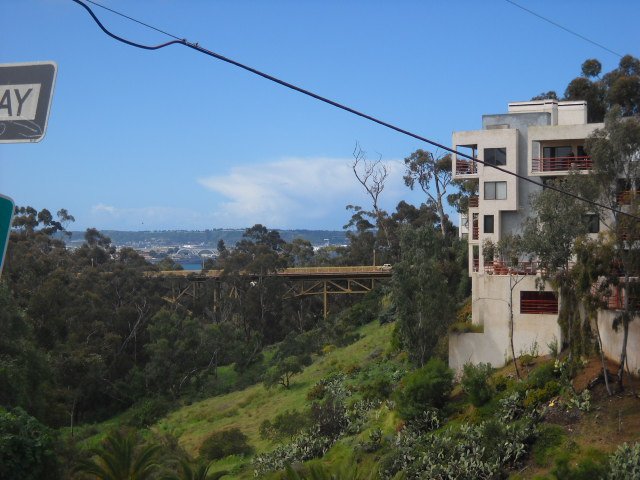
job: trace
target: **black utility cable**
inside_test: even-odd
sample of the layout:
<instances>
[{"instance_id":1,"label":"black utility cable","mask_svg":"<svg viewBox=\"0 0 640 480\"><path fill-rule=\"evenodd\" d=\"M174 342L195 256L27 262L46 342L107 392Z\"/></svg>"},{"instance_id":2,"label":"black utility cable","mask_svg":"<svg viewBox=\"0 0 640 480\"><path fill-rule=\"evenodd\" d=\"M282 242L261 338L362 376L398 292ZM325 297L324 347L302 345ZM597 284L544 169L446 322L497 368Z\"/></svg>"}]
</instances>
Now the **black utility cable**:
<instances>
[{"instance_id":1,"label":"black utility cable","mask_svg":"<svg viewBox=\"0 0 640 480\"><path fill-rule=\"evenodd\" d=\"M85 0L85 1L115 14L122 17L151 29L168 36L173 38L177 40L181 40L180 38L160 29L148 24L129 16L117 11L91 0Z\"/></svg>"},{"instance_id":2,"label":"black utility cable","mask_svg":"<svg viewBox=\"0 0 640 480\"><path fill-rule=\"evenodd\" d=\"M507 2L551 24L571 34L596 46L603 49L608 52L621 58L624 56L614 51L603 45L592 40L587 37L569 29L560 24L533 11L511 0L504 0Z\"/></svg>"},{"instance_id":3,"label":"black utility cable","mask_svg":"<svg viewBox=\"0 0 640 480\"><path fill-rule=\"evenodd\" d=\"M508 170L495 165L489 164L479 159L436 142L354 109L287 82L209 50L184 39L175 40L154 46L139 44L115 35L105 28L90 8L80 0L72 0L86 9L101 29L109 36L128 45L147 50L156 50L174 44L180 44L217 59L233 65L288 88L311 97L328 104L398 132L454 154L492 168L540 187L550 189L597 207L640 220L640 217L585 198L552 185L545 185L530 178ZM174 38L180 38L170 34L164 33ZM135 20L137 23L144 24Z\"/></svg>"}]
</instances>

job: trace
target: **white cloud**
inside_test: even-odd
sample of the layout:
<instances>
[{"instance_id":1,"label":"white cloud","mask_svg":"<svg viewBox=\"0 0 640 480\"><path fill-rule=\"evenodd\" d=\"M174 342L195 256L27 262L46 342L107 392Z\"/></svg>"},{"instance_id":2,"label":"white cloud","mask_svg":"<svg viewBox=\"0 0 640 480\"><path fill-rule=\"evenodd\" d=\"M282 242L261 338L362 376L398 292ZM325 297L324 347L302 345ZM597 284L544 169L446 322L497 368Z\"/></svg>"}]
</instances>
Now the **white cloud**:
<instances>
[{"instance_id":1,"label":"white cloud","mask_svg":"<svg viewBox=\"0 0 640 480\"><path fill-rule=\"evenodd\" d=\"M247 225L261 223L273 228L339 228L348 216L344 210L345 204L359 204L369 209L370 200L365 197L364 190L355 178L350 166L351 159L321 158L286 158L281 160L259 165L246 165L233 167L226 173L199 178L198 183L228 199L217 206L217 223L227 225ZM381 196L385 205L394 205L407 191L402 182L402 165L397 161L385 162L389 172L389 176L385 190Z\"/></svg>"},{"instance_id":2,"label":"white cloud","mask_svg":"<svg viewBox=\"0 0 640 480\"><path fill-rule=\"evenodd\" d=\"M174 228L200 228L200 214L187 209L157 206L134 208L122 208L101 203L92 206L90 211L91 223L98 225L103 229L133 229L140 230Z\"/></svg>"},{"instance_id":3,"label":"white cloud","mask_svg":"<svg viewBox=\"0 0 640 480\"><path fill-rule=\"evenodd\" d=\"M340 229L349 219L350 213L344 209L347 204L359 205L367 209L371 208L371 201L354 176L351 166L352 158L288 158L266 163L230 167L226 172L196 179L199 184L218 195L205 205L201 202L189 208L180 208L161 206L137 207L120 207L106 203L99 203L91 207L87 224L105 229L151 230L180 228L193 229L216 228L243 228L260 223L272 228ZM391 212L400 199L407 199L411 194L402 181L403 166L400 160L385 161L389 174L381 199L381 207Z\"/></svg>"}]
</instances>

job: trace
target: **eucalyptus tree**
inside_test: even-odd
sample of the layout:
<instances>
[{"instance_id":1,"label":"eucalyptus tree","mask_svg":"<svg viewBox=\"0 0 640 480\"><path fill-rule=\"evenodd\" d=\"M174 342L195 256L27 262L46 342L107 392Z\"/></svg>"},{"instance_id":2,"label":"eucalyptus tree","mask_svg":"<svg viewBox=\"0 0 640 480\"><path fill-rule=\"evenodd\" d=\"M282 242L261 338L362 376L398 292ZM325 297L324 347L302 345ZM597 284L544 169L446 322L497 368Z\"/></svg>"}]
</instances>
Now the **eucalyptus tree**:
<instances>
[{"instance_id":1,"label":"eucalyptus tree","mask_svg":"<svg viewBox=\"0 0 640 480\"><path fill-rule=\"evenodd\" d=\"M623 303L614 323L614 328L623 327L623 336L618 373L618 384L622 389L624 372L627 359L627 347L630 323L638 313L639 306L637 301L631 301L638 284L631 279L640 271L640 223L637 219L640 215L640 119L636 117L623 118L623 109L616 106L606 115L604 128L598 129L588 138L585 146L593 161L593 169L591 177L600 189L600 199L606 208L600 209L600 221L607 227L608 235L607 241L613 246L614 256L614 265L605 281L615 289L618 284L622 293Z\"/></svg>"},{"instance_id":2,"label":"eucalyptus tree","mask_svg":"<svg viewBox=\"0 0 640 480\"><path fill-rule=\"evenodd\" d=\"M543 280L548 280L561 300L558 321L562 329L563 337L567 339L570 349L570 354L583 352L587 347L587 340L583 335L584 320L580 315L579 303L580 298L572 272L575 240L589 233L589 223L593 221L593 212L588 205L573 197L552 189L545 189L532 195L531 200L533 215L525 220L523 232L523 248L533 257L537 259ZM566 177L552 181L552 185L564 191L588 198L597 197L597 191L590 177L573 172Z\"/></svg>"},{"instance_id":3,"label":"eucalyptus tree","mask_svg":"<svg viewBox=\"0 0 640 480\"><path fill-rule=\"evenodd\" d=\"M564 93L564 100L585 100L588 104L588 122L600 122L604 119L606 114L613 106L618 105L621 109L622 116L631 116L640 114L640 60L630 55L625 55L620 59L618 67L609 72L602 74L602 64L596 59L588 59L582 65L582 75L570 81Z\"/></svg>"},{"instance_id":4,"label":"eucalyptus tree","mask_svg":"<svg viewBox=\"0 0 640 480\"><path fill-rule=\"evenodd\" d=\"M412 190L418 185L427 197L428 202L432 203L436 207L440 222L440 229L443 236L447 234L446 228L447 224L447 218L444 212L444 200L447 194L447 189L452 181L452 163L450 154L436 157L433 153L419 149L404 159L405 167L405 174L403 178L406 185ZM435 193L432 192L432 185Z\"/></svg>"},{"instance_id":5,"label":"eucalyptus tree","mask_svg":"<svg viewBox=\"0 0 640 480\"><path fill-rule=\"evenodd\" d=\"M449 238L442 236L434 226L430 225L417 228L405 227L401 233L401 259L394 266L392 282L392 295L396 308L396 335L401 345L406 348L413 362L421 366L435 354L438 343L447 333L448 325L453 321L459 296L459 287L465 275L458 252L460 246L457 238Z\"/></svg>"}]
</instances>

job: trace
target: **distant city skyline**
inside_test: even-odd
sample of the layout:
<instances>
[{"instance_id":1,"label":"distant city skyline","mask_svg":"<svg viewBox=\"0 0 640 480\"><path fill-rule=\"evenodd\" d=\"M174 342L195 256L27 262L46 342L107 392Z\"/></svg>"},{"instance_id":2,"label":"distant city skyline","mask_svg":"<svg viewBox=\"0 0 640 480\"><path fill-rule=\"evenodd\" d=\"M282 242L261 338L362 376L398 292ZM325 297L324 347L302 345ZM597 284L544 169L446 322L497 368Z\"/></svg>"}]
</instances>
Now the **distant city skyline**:
<instances>
[{"instance_id":1,"label":"distant city skyline","mask_svg":"<svg viewBox=\"0 0 640 480\"><path fill-rule=\"evenodd\" d=\"M403 159L417 149L430 147L178 45L158 51L144 51L123 45L103 34L83 8L68 0L5 0L4 11L29 11L21 20L6 22L0 32L0 63L54 60L59 66L47 135L40 144L0 145L0 193L13 197L17 204L57 210L64 207L77 219L71 229L149 230L243 228L258 223L277 229L341 229L350 217L346 204L371 205L348 165L357 141L372 159L382 158L391 171L381 206L391 212L401 198L418 205L424 198L421 192L412 192L402 183ZM478 2L359 1L331 2L168 2L104 0L105 5L237 60L449 146L452 131L479 129L483 113L504 113L509 101L527 100L543 91L556 90L560 96L586 58L599 58L605 72L615 68L620 58L504 1ZM619 53L640 56L637 29L639 2L523 1L519 3ZM158 44L168 38L91 5L103 23L119 35L141 43Z\"/></svg>"}]
</instances>

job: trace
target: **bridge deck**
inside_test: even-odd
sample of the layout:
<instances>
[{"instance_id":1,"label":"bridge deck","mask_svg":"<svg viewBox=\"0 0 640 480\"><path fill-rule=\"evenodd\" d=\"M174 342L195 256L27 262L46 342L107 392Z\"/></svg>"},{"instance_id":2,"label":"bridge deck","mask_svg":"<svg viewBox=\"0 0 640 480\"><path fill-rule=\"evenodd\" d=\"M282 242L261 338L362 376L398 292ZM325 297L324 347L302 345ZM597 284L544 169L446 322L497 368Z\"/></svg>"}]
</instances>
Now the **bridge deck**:
<instances>
[{"instance_id":1,"label":"bridge deck","mask_svg":"<svg viewBox=\"0 0 640 480\"><path fill-rule=\"evenodd\" d=\"M389 266L346 266L344 267L306 267L286 268L267 274L267 276L275 276L279 277L304 279L337 278L380 278L391 277L393 269ZM208 270L200 271L178 270L173 271L146 272L145 275L149 277L172 278L192 278L205 279L210 278L215 279L223 276L223 270ZM245 272L241 272L242 276L257 277L260 274Z\"/></svg>"}]
</instances>

